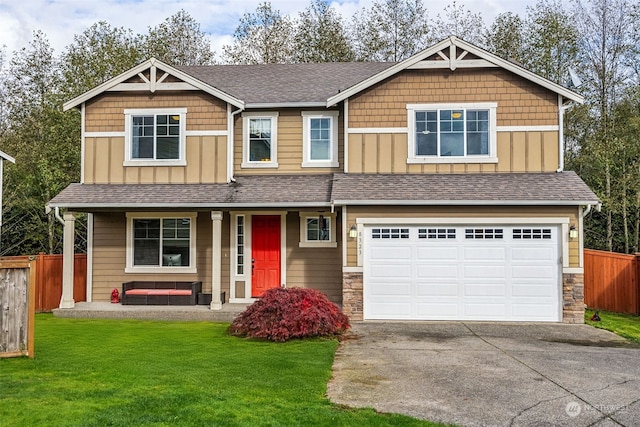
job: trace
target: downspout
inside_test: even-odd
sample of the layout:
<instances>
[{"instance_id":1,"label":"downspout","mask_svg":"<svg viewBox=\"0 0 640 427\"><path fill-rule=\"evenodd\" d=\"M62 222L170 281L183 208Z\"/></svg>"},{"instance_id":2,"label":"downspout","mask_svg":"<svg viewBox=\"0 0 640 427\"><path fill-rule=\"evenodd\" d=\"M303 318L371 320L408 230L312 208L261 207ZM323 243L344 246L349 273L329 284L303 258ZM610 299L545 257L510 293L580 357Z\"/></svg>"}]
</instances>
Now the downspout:
<instances>
[{"instance_id":1,"label":"downspout","mask_svg":"<svg viewBox=\"0 0 640 427\"><path fill-rule=\"evenodd\" d=\"M559 121L559 130L558 134L559 138L559 168L555 171L558 173L564 171L564 151L565 147L564 136L564 114L566 110L572 106L572 102L566 103L568 104L563 104L563 100L562 95L558 95Z\"/></svg>"},{"instance_id":2,"label":"downspout","mask_svg":"<svg viewBox=\"0 0 640 427\"><path fill-rule=\"evenodd\" d=\"M227 104L228 108L228 121L227 125L228 131L227 135L228 141L227 177L227 183L235 182L234 173L234 117L245 109L241 107L230 113L231 104Z\"/></svg>"},{"instance_id":3,"label":"downspout","mask_svg":"<svg viewBox=\"0 0 640 427\"><path fill-rule=\"evenodd\" d=\"M54 212L56 218L64 227L65 223L65 222L63 218L61 217L59 207L55 207Z\"/></svg>"}]
</instances>

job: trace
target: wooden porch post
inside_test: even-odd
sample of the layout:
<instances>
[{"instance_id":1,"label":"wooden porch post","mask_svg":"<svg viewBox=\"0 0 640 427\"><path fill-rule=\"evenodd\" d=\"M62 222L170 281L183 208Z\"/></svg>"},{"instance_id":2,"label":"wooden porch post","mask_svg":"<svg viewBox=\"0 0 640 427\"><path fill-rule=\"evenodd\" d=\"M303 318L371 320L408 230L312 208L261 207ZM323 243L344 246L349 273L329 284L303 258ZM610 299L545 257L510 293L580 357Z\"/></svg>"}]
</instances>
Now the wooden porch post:
<instances>
[{"instance_id":1,"label":"wooden porch post","mask_svg":"<svg viewBox=\"0 0 640 427\"><path fill-rule=\"evenodd\" d=\"M211 211L212 227L212 298L210 308L212 310L222 310L222 302L220 301L221 287L221 255L222 251L221 244L222 219L223 215L221 211Z\"/></svg>"},{"instance_id":2,"label":"wooden porch post","mask_svg":"<svg viewBox=\"0 0 640 427\"><path fill-rule=\"evenodd\" d=\"M71 212L65 212L63 216L64 223L63 246L63 266L62 289L62 295L59 308L63 309L74 308L75 302L73 297L74 285L74 260L75 256L74 252L75 234L75 213Z\"/></svg>"}]
</instances>

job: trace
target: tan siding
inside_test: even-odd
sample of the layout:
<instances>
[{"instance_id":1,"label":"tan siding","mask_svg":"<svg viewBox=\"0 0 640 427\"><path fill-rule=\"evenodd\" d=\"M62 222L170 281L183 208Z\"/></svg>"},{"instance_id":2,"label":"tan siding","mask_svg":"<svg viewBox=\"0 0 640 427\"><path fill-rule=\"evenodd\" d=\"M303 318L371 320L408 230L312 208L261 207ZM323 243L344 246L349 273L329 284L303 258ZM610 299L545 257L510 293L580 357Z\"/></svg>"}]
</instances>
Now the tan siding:
<instances>
[{"instance_id":1,"label":"tan siding","mask_svg":"<svg viewBox=\"0 0 640 427\"><path fill-rule=\"evenodd\" d=\"M559 165L559 136L557 132L543 132L542 137L543 145L542 143L543 156L543 171L552 171L557 169Z\"/></svg>"},{"instance_id":2,"label":"tan siding","mask_svg":"<svg viewBox=\"0 0 640 427\"><path fill-rule=\"evenodd\" d=\"M451 103L498 102L497 121L498 126L546 125L558 125L557 102L557 95L523 78L501 69L459 69L452 73L448 70L405 70L354 96L349 101L349 125L353 128L384 127L407 127L406 103Z\"/></svg>"},{"instance_id":3,"label":"tan siding","mask_svg":"<svg viewBox=\"0 0 640 427\"><path fill-rule=\"evenodd\" d=\"M202 281L204 292L211 292L212 223L209 212L200 212L197 219L196 254L196 265L198 272L194 274L128 274L124 272L126 264L126 219L124 213L94 213L93 281L93 301L109 301L111 291L115 288L120 290L123 282L134 280L153 280ZM229 216L225 214L222 226L222 268L221 275L222 291L227 291L227 298L229 294L229 263L224 261L229 260Z\"/></svg>"},{"instance_id":4,"label":"tan siding","mask_svg":"<svg viewBox=\"0 0 640 427\"><path fill-rule=\"evenodd\" d=\"M243 150L243 132L242 128L243 120L240 114L235 117L234 126L234 171L236 175L288 174L310 174L336 172L342 171L344 154L343 143L344 127L342 113L338 117L338 157L340 166L336 168L302 168L303 152L303 134L302 109L283 109L278 111L277 124L278 131L277 138L277 156L278 168L242 168Z\"/></svg>"},{"instance_id":5,"label":"tan siding","mask_svg":"<svg viewBox=\"0 0 640 427\"><path fill-rule=\"evenodd\" d=\"M200 92L179 93L169 94L111 93L107 92L87 102L85 112L85 132L124 132L124 109L170 108L187 108L187 115L186 130L226 130L227 124L227 116L226 103L207 94Z\"/></svg>"},{"instance_id":6,"label":"tan siding","mask_svg":"<svg viewBox=\"0 0 640 427\"><path fill-rule=\"evenodd\" d=\"M442 206L436 207L361 207L349 206L348 211L347 224L355 224L357 218L463 218L481 217L485 218L508 217L560 217L569 218L570 223L578 227L578 207L495 207L491 206L475 207L446 207ZM347 266L357 266L357 247L355 239L346 238L347 250ZM569 257L570 267L574 268L579 266L579 243L577 238L569 243Z\"/></svg>"},{"instance_id":7,"label":"tan siding","mask_svg":"<svg viewBox=\"0 0 640 427\"><path fill-rule=\"evenodd\" d=\"M299 248L300 234L300 223L299 212L288 212L287 217L287 283L289 287L313 288L324 293L334 302L341 303L342 297L342 283L341 262L342 250L340 244L340 231L336 233L338 244L337 248ZM340 217L336 221L336 226L340 227Z\"/></svg>"},{"instance_id":8,"label":"tan siding","mask_svg":"<svg viewBox=\"0 0 640 427\"><path fill-rule=\"evenodd\" d=\"M120 137L98 138L86 138L85 145L85 183L124 183L128 184L147 183L163 184L168 183L207 183L226 182L226 149L227 141L226 136L188 136L187 141L186 154L187 166L181 167L123 166L124 158L124 140Z\"/></svg>"}]
</instances>

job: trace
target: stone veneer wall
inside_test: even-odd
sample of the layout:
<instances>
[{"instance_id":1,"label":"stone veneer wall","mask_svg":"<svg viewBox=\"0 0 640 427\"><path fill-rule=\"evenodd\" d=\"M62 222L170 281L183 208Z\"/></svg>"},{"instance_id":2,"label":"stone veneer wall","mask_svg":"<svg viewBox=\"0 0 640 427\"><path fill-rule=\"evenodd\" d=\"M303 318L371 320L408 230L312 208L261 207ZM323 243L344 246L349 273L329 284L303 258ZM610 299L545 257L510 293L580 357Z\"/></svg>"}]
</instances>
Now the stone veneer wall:
<instances>
[{"instance_id":1,"label":"stone veneer wall","mask_svg":"<svg viewBox=\"0 0 640 427\"><path fill-rule=\"evenodd\" d=\"M358 272L356 273L350 272L348 273L343 273L343 291L342 308L344 313L353 321L363 321L363 272Z\"/></svg>"},{"instance_id":2,"label":"stone veneer wall","mask_svg":"<svg viewBox=\"0 0 640 427\"><path fill-rule=\"evenodd\" d=\"M565 273L562 277L563 281L563 320L562 318L563 323L581 324L584 323L584 315L585 311L584 298L584 274L569 274Z\"/></svg>"},{"instance_id":3,"label":"stone veneer wall","mask_svg":"<svg viewBox=\"0 0 640 427\"><path fill-rule=\"evenodd\" d=\"M563 274L563 315L562 322L575 324L580 323L584 323L584 274ZM353 321L363 321L363 273L351 273L343 273L343 312Z\"/></svg>"}]
</instances>

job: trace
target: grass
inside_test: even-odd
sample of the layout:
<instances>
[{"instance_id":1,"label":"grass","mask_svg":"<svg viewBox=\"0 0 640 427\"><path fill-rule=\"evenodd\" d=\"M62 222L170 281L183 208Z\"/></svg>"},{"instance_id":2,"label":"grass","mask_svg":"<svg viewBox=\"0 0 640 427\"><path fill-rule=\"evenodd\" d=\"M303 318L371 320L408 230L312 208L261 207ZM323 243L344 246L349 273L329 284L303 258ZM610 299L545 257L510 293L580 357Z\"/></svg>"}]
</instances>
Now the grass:
<instances>
[{"instance_id":1,"label":"grass","mask_svg":"<svg viewBox=\"0 0 640 427\"><path fill-rule=\"evenodd\" d=\"M586 310L585 317L585 322L590 325L599 328L611 331L633 342L640 343L640 317L634 315L617 313L602 311L598 311L601 321L595 322L590 320L594 313L594 310Z\"/></svg>"},{"instance_id":2,"label":"grass","mask_svg":"<svg viewBox=\"0 0 640 427\"><path fill-rule=\"evenodd\" d=\"M228 325L203 322L153 322L149 321L62 319L39 314L36 318L35 359L0 359L0 425L49 426L293 426L303 425L324 426L430 426L434 424L395 414L380 414L370 409L349 409L332 404L325 396L337 341L323 339L299 340L281 344L230 337L225 333Z\"/></svg>"}]
</instances>

